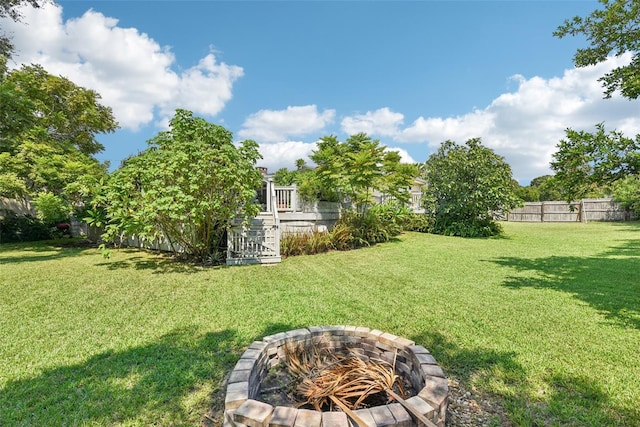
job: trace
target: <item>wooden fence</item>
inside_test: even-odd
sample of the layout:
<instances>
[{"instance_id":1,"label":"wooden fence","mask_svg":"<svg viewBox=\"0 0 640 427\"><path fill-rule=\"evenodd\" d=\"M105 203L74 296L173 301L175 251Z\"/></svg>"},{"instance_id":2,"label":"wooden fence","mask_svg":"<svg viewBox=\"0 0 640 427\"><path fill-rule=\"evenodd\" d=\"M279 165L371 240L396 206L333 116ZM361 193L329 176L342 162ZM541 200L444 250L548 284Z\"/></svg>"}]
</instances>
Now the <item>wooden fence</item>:
<instances>
[{"instance_id":1,"label":"wooden fence","mask_svg":"<svg viewBox=\"0 0 640 427\"><path fill-rule=\"evenodd\" d=\"M522 207L513 210L507 213L505 220L515 222L579 222L602 221L622 221L634 219L621 205L609 198L602 199L584 199L578 202L569 203L562 201L528 202Z\"/></svg>"}]
</instances>

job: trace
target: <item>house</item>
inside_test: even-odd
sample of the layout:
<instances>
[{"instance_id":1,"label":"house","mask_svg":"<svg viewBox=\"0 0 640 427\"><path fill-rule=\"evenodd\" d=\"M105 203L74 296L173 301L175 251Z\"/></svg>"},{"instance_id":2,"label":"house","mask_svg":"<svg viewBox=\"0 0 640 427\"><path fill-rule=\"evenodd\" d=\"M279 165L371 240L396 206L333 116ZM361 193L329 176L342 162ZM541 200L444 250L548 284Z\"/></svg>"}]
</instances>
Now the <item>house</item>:
<instances>
[{"instance_id":1,"label":"house","mask_svg":"<svg viewBox=\"0 0 640 427\"><path fill-rule=\"evenodd\" d=\"M240 220L236 221L227 233L227 265L250 264L264 264L281 262L280 249L280 238L283 233L297 233L315 230L326 230L332 227L338 221L342 207L341 203L333 202L323 202L305 203L299 197L296 186L276 186L273 181L273 177L263 170L264 179L262 188L258 192L257 198L262 207L262 211L251 222L248 226L243 226ZM416 177L410 190L411 196L410 208L417 213L424 213L424 209L421 204L422 196L422 189L427 182ZM391 197L378 192L373 195L374 202L383 203Z\"/></svg>"}]
</instances>

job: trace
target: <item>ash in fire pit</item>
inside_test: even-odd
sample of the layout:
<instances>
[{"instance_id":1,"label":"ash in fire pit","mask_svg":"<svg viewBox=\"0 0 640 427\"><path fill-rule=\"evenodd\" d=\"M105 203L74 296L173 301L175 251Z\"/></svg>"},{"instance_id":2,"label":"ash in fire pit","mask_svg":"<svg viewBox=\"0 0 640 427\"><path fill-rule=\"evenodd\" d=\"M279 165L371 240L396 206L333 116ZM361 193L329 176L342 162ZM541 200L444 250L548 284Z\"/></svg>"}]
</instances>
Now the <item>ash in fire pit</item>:
<instances>
[{"instance_id":1,"label":"ash in fire pit","mask_svg":"<svg viewBox=\"0 0 640 427\"><path fill-rule=\"evenodd\" d=\"M446 378L429 351L407 339L367 328L348 326L326 326L290 331L270 336L253 343L243 355L230 376L225 399L225 427L266 426L316 427L387 426L444 426L445 422L448 388Z\"/></svg>"}]
</instances>

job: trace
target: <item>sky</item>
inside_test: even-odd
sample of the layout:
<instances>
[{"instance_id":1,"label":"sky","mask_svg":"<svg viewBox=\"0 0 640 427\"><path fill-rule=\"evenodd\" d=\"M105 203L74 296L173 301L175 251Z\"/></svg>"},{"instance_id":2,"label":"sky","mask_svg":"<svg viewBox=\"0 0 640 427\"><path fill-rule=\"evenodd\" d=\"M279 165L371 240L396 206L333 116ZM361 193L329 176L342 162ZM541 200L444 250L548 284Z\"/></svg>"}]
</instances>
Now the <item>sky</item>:
<instances>
[{"instance_id":1,"label":"sky","mask_svg":"<svg viewBox=\"0 0 640 427\"><path fill-rule=\"evenodd\" d=\"M617 94L605 100L598 78L616 65L630 62L630 56L612 57L600 66L575 68L571 60L577 48L588 46L583 37L555 38L551 33L568 18L587 15L601 5L592 0L454 1L60 1L39 9L23 8L21 23L0 19L0 29L12 37L16 50L10 68L37 62L52 74L65 76L78 85L98 91L102 104L111 107L120 127L115 133L97 136L106 149L96 157L117 169L122 159L146 149L148 140L165 129L176 108L184 108L233 132L235 141L252 139L259 143L263 159L258 163L273 172L282 167L293 169L298 158L307 160L320 137L334 134L342 141L352 134L365 132L391 150L398 150L406 162L424 162L447 139L461 144L477 136L512 167L514 178L526 186L532 178L551 173L550 161L566 129L593 131L597 122L632 137L640 133L640 100L630 101Z\"/></svg>"}]
</instances>

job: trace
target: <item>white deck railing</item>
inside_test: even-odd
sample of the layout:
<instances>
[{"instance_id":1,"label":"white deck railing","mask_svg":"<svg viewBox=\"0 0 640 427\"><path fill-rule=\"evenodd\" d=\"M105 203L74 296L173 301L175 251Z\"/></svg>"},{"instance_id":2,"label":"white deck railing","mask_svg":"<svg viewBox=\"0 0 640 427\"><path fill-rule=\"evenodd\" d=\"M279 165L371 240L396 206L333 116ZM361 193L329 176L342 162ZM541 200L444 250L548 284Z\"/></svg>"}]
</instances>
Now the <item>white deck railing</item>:
<instances>
[{"instance_id":1,"label":"white deck railing","mask_svg":"<svg viewBox=\"0 0 640 427\"><path fill-rule=\"evenodd\" d=\"M280 239L278 211L272 201L276 200L275 187L270 179L267 183L267 198L266 203L267 207L267 211L263 212L250 223L249 227L245 227L240 224L236 224L228 229L228 243L227 265L254 263L269 263L280 262L281 258L280 253Z\"/></svg>"},{"instance_id":2,"label":"white deck railing","mask_svg":"<svg viewBox=\"0 0 640 427\"><path fill-rule=\"evenodd\" d=\"M298 201L298 194L296 184L291 186L274 186L274 198L275 202L276 210L282 212L295 212L299 210Z\"/></svg>"}]
</instances>

